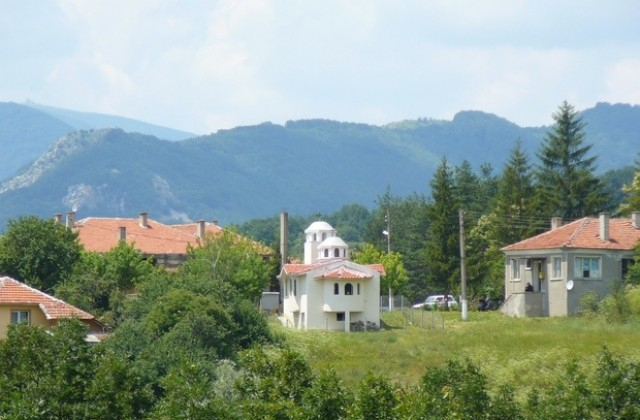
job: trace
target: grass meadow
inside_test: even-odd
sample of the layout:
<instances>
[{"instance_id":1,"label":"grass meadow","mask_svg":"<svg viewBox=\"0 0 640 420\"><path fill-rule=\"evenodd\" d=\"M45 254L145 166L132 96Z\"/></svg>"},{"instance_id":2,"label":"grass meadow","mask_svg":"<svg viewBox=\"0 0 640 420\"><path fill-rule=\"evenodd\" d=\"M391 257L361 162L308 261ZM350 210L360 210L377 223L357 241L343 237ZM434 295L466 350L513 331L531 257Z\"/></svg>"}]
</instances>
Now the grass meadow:
<instances>
[{"instance_id":1,"label":"grass meadow","mask_svg":"<svg viewBox=\"0 0 640 420\"><path fill-rule=\"evenodd\" d=\"M345 333L339 332L292 330L273 324L275 329L285 337L290 347L303 354L313 369L317 371L330 368L336 371L347 386L354 386L369 372L380 374L392 382L407 386L416 385L429 367L443 366L449 359L470 360L479 367L488 380L490 390L499 384L510 383L520 397L537 388L541 389L564 373L568 361L576 359L587 372L596 368L598 355L605 345L615 355L623 356L630 361L640 361L640 323L611 324L597 318L508 318L497 312L469 312L467 321L461 320L461 312L434 312L406 309L382 313L383 330L379 331Z\"/></svg>"}]
</instances>

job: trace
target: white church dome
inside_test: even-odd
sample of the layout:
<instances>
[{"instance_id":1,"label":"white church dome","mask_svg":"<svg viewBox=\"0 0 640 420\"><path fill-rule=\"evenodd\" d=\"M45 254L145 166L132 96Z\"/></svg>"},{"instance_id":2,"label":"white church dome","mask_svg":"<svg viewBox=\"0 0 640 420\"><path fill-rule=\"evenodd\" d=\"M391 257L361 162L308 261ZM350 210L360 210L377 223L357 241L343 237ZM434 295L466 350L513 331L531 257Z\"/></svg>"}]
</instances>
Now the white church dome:
<instances>
[{"instance_id":1,"label":"white church dome","mask_svg":"<svg viewBox=\"0 0 640 420\"><path fill-rule=\"evenodd\" d=\"M314 232L329 231L333 231L334 229L331 225L326 222L322 221L316 221L311 224L305 231L305 233Z\"/></svg>"},{"instance_id":2,"label":"white church dome","mask_svg":"<svg viewBox=\"0 0 640 420\"><path fill-rule=\"evenodd\" d=\"M330 248L345 248L349 246L339 237L335 236L334 237L330 237L324 240L318 247L319 249Z\"/></svg>"}]
</instances>

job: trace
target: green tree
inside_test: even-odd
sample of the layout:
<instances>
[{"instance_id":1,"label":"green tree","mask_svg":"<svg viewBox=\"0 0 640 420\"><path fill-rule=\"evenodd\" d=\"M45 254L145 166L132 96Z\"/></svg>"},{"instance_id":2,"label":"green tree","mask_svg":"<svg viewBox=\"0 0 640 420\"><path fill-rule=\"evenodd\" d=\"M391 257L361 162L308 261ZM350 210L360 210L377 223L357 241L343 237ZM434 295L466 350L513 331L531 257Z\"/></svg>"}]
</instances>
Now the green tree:
<instances>
[{"instance_id":1,"label":"green tree","mask_svg":"<svg viewBox=\"0 0 640 420\"><path fill-rule=\"evenodd\" d=\"M385 270L385 275L381 279L381 291L389 290L389 309L393 310L393 292L405 286L409 279L407 272L403 264L402 257L399 253L394 252L388 253L384 253L375 248L372 244L366 243L361 250L355 254L353 260L360 264L382 264Z\"/></svg>"},{"instance_id":2,"label":"green tree","mask_svg":"<svg viewBox=\"0 0 640 420\"><path fill-rule=\"evenodd\" d=\"M70 276L74 265L79 261L81 254L81 246L78 241L76 233L53 220L44 220L34 216L26 216L8 222L6 233L0 239L0 272L4 273L43 291L50 293L54 291L55 287Z\"/></svg>"},{"instance_id":3,"label":"green tree","mask_svg":"<svg viewBox=\"0 0 640 420\"><path fill-rule=\"evenodd\" d=\"M405 197L393 196L388 189L384 195L377 199L379 207L372 212L372 218L367 229L366 241L372 244L381 251L386 252L390 250L402 255L403 264L410 280L408 284L403 288L402 292L411 299L420 294L424 294L426 287L425 282L428 271L424 256L424 249L426 242L426 237L425 233L428 229L429 224L428 207L425 197L415 194ZM387 231L389 236L384 235L382 231Z\"/></svg>"},{"instance_id":4,"label":"green tree","mask_svg":"<svg viewBox=\"0 0 640 420\"><path fill-rule=\"evenodd\" d=\"M181 266L181 272L186 275L197 276L205 276L215 283L221 283L229 285L234 288L239 296L254 302L258 302L262 292L274 276L278 262L276 258L266 259L263 255L266 247L239 235L232 229L225 229L222 234L206 236L203 246L190 250L187 261Z\"/></svg>"},{"instance_id":5,"label":"green tree","mask_svg":"<svg viewBox=\"0 0 640 420\"><path fill-rule=\"evenodd\" d=\"M382 255L382 264L385 270L385 274L381 279L381 288L390 290L389 291L390 300L393 296L395 290L401 290L408 282L409 278L406 270L403 264L402 256L396 252L392 252ZM392 304L389 309L393 309Z\"/></svg>"},{"instance_id":6,"label":"green tree","mask_svg":"<svg viewBox=\"0 0 640 420\"><path fill-rule=\"evenodd\" d=\"M383 376L368 373L364 379L359 384L352 415L358 419L397 419L396 411L399 402L396 394L396 390Z\"/></svg>"},{"instance_id":7,"label":"green tree","mask_svg":"<svg viewBox=\"0 0 640 420\"><path fill-rule=\"evenodd\" d=\"M640 211L640 170L635 172L633 179L630 183L623 185L622 190L625 195L622 203L619 210L621 214L628 215L635 211Z\"/></svg>"},{"instance_id":8,"label":"green tree","mask_svg":"<svg viewBox=\"0 0 640 420\"><path fill-rule=\"evenodd\" d=\"M151 262L143 258L142 254L132 246L123 242L105 254L83 252L80 261L75 265L72 276L56 288L56 296L99 317L103 323L110 327L115 327L121 320L125 300L127 295L133 292L136 285L156 271Z\"/></svg>"},{"instance_id":9,"label":"green tree","mask_svg":"<svg viewBox=\"0 0 640 420\"><path fill-rule=\"evenodd\" d=\"M472 419L488 417L491 401L487 388L487 379L480 371L478 367L468 361L464 364L454 360L449 360L444 368L433 367L429 369L422 379L421 393L426 400L424 416L431 418Z\"/></svg>"},{"instance_id":10,"label":"green tree","mask_svg":"<svg viewBox=\"0 0 640 420\"><path fill-rule=\"evenodd\" d=\"M549 216L558 216L569 220L595 214L604 209L610 204L610 199L602 184L594 175L596 156L587 157L592 145L584 145L585 135L584 130L585 124L571 105L564 101L553 117L555 121L554 127L547 133L538 155L540 163L537 173L537 177L542 190L545 205Z\"/></svg>"},{"instance_id":11,"label":"green tree","mask_svg":"<svg viewBox=\"0 0 640 420\"><path fill-rule=\"evenodd\" d=\"M428 240L426 250L426 259L429 270L429 278L431 285L445 294L449 294L459 277L459 217L458 213L459 205L451 170L449 169L446 158L443 159L437 170L431 183L432 197L433 201L429 209L431 223L428 232Z\"/></svg>"},{"instance_id":12,"label":"green tree","mask_svg":"<svg viewBox=\"0 0 640 420\"><path fill-rule=\"evenodd\" d=\"M495 207L491 217L494 228L491 232L492 238L499 247L514 243L530 236L539 231L541 227L537 223L538 212L535 197L535 187L533 181L532 169L527 155L522 149L522 143L518 140L508 159L499 182L499 189Z\"/></svg>"},{"instance_id":13,"label":"green tree","mask_svg":"<svg viewBox=\"0 0 640 420\"><path fill-rule=\"evenodd\" d=\"M333 370L324 370L313 379L311 386L305 389L303 396L303 406L305 410L305 418L312 420L337 419L345 418L349 407L352 403L353 397L347 388L345 388L337 373Z\"/></svg>"}]
</instances>

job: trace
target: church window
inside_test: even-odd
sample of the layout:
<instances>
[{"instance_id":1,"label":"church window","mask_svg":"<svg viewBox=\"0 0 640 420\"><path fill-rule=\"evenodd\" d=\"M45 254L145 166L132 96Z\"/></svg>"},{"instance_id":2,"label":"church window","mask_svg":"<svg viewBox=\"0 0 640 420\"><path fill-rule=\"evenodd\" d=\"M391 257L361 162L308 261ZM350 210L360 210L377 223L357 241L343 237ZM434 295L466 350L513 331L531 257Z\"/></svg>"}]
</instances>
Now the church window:
<instances>
[{"instance_id":1,"label":"church window","mask_svg":"<svg viewBox=\"0 0 640 420\"><path fill-rule=\"evenodd\" d=\"M352 284L348 283L346 284L345 285L345 295L352 295L353 293L353 288Z\"/></svg>"}]
</instances>

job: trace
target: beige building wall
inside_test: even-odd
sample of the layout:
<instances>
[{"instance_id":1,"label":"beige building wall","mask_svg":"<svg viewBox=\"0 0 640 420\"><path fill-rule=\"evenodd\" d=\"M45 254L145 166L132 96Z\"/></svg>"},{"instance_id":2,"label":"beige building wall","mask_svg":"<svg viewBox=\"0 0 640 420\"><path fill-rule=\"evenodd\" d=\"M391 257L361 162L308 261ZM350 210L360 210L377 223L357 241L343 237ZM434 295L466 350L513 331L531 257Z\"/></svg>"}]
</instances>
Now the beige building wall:
<instances>
[{"instance_id":1,"label":"beige building wall","mask_svg":"<svg viewBox=\"0 0 640 420\"><path fill-rule=\"evenodd\" d=\"M48 328L52 325L51 321L47 320L41 309L36 305L31 305L27 306L23 305L2 305L0 308L0 339L3 339L7 337L8 326L11 324L11 314L13 310L24 311L28 310L30 313L30 325L39 325Z\"/></svg>"}]
</instances>

